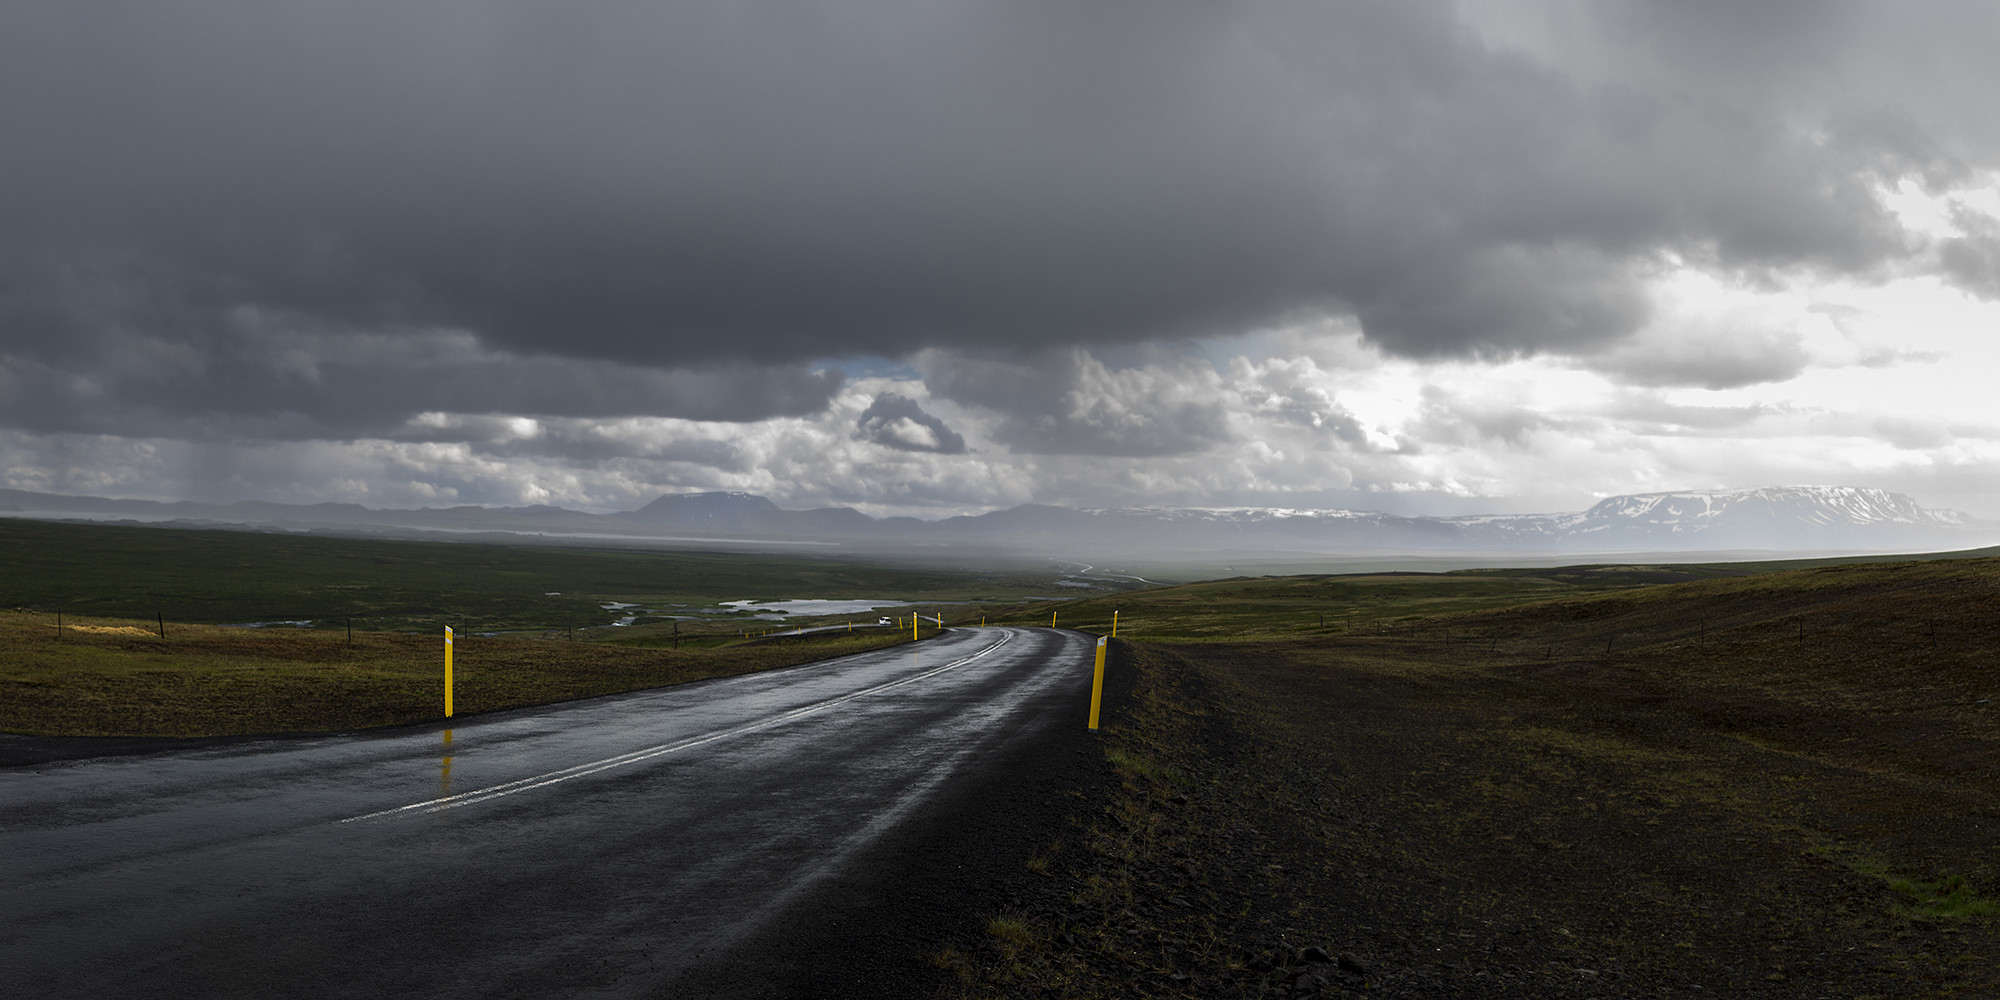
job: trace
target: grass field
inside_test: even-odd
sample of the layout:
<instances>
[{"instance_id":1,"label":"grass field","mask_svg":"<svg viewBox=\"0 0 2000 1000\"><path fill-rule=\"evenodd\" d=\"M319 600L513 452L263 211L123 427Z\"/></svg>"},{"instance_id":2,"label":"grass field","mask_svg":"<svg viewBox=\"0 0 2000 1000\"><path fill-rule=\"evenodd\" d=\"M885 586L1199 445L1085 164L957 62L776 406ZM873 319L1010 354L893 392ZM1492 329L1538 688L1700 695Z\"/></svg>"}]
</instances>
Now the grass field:
<instances>
[{"instance_id":1,"label":"grass field","mask_svg":"<svg viewBox=\"0 0 2000 1000\"><path fill-rule=\"evenodd\" d=\"M34 735L179 737L340 730L420 721L442 717L442 635L356 632L350 641L341 632L291 629L243 629L169 622L163 639L152 622L94 618L57 620L48 614L0 612L0 731ZM878 629L748 641L717 637L666 645L581 642L459 634L454 641L455 714L471 714L769 669L910 641L907 632Z\"/></svg>"},{"instance_id":2,"label":"grass field","mask_svg":"<svg viewBox=\"0 0 2000 1000\"><path fill-rule=\"evenodd\" d=\"M950 571L836 557L745 553L594 550L470 543L387 541L272 533L53 523L0 518L0 608L210 624L307 620L328 628L397 629L435 631L445 623L466 631L575 628L607 624L606 600L658 607L678 605L711 606L717 601L809 598L906 600L933 602L1003 601L1059 591L1054 572Z\"/></svg>"},{"instance_id":3,"label":"grass field","mask_svg":"<svg viewBox=\"0 0 2000 1000\"><path fill-rule=\"evenodd\" d=\"M615 629L603 603L714 608L720 601L806 598L922 601L924 614L976 614L972 603L1058 591L1055 573L957 571L795 555L561 549L472 543L385 541L269 533L55 523L0 519L0 610L0 645L0 731L36 735L175 737L334 730L405 723L441 714L442 627L457 631L455 711L465 714L630 690L800 663L908 640L907 631L879 630L768 639L782 625L743 613L676 622L655 616ZM221 623L311 620L313 628L226 628ZM874 614L841 616L872 623Z\"/></svg>"},{"instance_id":4,"label":"grass field","mask_svg":"<svg viewBox=\"0 0 2000 1000\"><path fill-rule=\"evenodd\" d=\"M1331 586L1358 580L1227 581L1121 597L1133 628L1119 658L1136 673L1134 702L1105 734L1109 787L1090 797L1062 841L1024 860L1023 904L998 915L1005 929L943 951L970 996L1178 997L1295 995L1363 990L1424 997L1529 996L1987 997L2000 994L2000 661L2000 559L1825 566L1599 591L1553 587L1526 601L1470 587L1456 604L1425 591L1400 604L1364 589L1327 597L1328 624L1297 622ZM1543 586L1532 578L1501 573L1508 586Z\"/></svg>"},{"instance_id":5,"label":"grass field","mask_svg":"<svg viewBox=\"0 0 2000 1000\"><path fill-rule=\"evenodd\" d=\"M1380 573L1224 579L1076 599L1060 603L1014 604L987 609L994 622L1048 625L1051 612L1064 627L1108 632L1115 612L1121 636L1149 641L1232 641L1248 638L1290 638L1335 635L1402 625L1434 627L1442 616L1581 595L1705 579L1737 577L1764 572L1763 566L1751 565L1589 566L1525 570L1471 570L1437 573Z\"/></svg>"},{"instance_id":6,"label":"grass field","mask_svg":"<svg viewBox=\"0 0 2000 1000\"><path fill-rule=\"evenodd\" d=\"M493 669L468 673L457 706L467 712L617 691L807 659L740 642L776 626L747 619L670 622L656 618L614 631L602 602L710 606L721 600L864 597L928 602L921 609L951 621L1044 624L1108 631L1117 611L1121 636L1147 641L1230 642L1381 635L1423 645L1481 643L1515 653L1537 646L1548 660L1631 643L1664 624L1728 631L1734 611L1664 612L1664 623L1601 625L1547 619L1563 611L1523 611L1506 627L1466 615L1624 591L1635 602L1676 599L1672 583L1714 581L1702 602L1732 602L1784 620L1777 629L1809 627L1783 610L1811 597L1788 577L1770 577L1761 565L1609 566L1221 580L1058 601L1021 599L1060 590L1052 574L957 572L799 556L573 550L0 520L0 606L28 609L0 619L0 730L35 734L178 735L341 729L422 719L438 699L439 635L447 623L460 634L461 657L482 649ZM214 622L314 620L315 629L218 629ZM834 653L867 640L830 637L784 647ZM59 613L71 623L64 642L51 641ZM1866 572L1863 566L1801 572Z\"/></svg>"}]
</instances>

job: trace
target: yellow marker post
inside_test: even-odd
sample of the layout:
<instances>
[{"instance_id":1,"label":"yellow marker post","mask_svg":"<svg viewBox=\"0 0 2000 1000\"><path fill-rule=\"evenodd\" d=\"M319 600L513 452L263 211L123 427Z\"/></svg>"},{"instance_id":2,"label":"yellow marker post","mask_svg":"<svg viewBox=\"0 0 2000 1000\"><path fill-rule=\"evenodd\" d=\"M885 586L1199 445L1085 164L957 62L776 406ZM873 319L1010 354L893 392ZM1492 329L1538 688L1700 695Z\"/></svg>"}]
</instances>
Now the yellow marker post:
<instances>
[{"instance_id":1,"label":"yellow marker post","mask_svg":"<svg viewBox=\"0 0 2000 1000\"><path fill-rule=\"evenodd\" d=\"M446 626L444 630L444 716L449 717L453 716L453 655L454 635L451 626Z\"/></svg>"},{"instance_id":2,"label":"yellow marker post","mask_svg":"<svg viewBox=\"0 0 2000 1000\"><path fill-rule=\"evenodd\" d=\"M1089 716L1088 729L1094 732L1098 730L1108 637L1100 637L1097 644L1095 655L1094 674Z\"/></svg>"},{"instance_id":3,"label":"yellow marker post","mask_svg":"<svg viewBox=\"0 0 2000 1000\"><path fill-rule=\"evenodd\" d=\"M919 636L917 631L918 627L918 617L913 613L912 620L912 635L913 641L917 640Z\"/></svg>"},{"instance_id":4,"label":"yellow marker post","mask_svg":"<svg viewBox=\"0 0 2000 1000\"><path fill-rule=\"evenodd\" d=\"M1055 629L1056 625L1057 617L1058 613L1052 611L1051 622L1051 627Z\"/></svg>"},{"instance_id":5,"label":"yellow marker post","mask_svg":"<svg viewBox=\"0 0 2000 1000\"><path fill-rule=\"evenodd\" d=\"M1116 637L1117 631L1117 627L1118 611L1115 610L1110 636L1112 637Z\"/></svg>"}]
</instances>

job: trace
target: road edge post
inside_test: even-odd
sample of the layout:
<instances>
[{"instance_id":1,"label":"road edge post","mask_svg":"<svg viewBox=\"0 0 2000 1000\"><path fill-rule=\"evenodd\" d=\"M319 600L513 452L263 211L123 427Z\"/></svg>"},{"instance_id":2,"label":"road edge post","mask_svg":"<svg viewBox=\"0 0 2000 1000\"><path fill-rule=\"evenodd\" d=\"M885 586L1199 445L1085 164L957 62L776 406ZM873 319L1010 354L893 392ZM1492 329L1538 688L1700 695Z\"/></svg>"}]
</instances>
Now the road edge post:
<instances>
[{"instance_id":1,"label":"road edge post","mask_svg":"<svg viewBox=\"0 0 2000 1000\"><path fill-rule=\"evenodd\" d=\"M1090 706L1088 729L1093 732L1099 730L1100 712L1108 637L1099 637L1095 653L1093 684Z\"/></svg>"},{"instance_id":2,"label":"road edge post","mask_svg":"<svg viewBox=\"0 0 2000 1000\"><path fill-rule=\"evenodd\" d=\"M453 714L453 657L454 635L452 627L444 626L444 715L449 719Z\"/></svg>"}]
</instances>

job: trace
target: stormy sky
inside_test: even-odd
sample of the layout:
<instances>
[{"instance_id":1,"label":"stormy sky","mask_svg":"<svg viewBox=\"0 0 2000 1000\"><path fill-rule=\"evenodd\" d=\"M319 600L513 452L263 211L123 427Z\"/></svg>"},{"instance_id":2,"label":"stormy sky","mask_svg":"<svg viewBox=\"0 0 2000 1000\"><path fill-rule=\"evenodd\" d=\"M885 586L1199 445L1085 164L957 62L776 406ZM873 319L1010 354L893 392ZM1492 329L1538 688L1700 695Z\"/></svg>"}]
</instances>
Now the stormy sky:
<instances>
[{"instance_id":1,"label":"stormy sky","mask_svg":"<svg viewBox=\"0 0 2000 1000\"><path fill-rule=\"evenodd\" d=\"M1257 3L762 2L16 2L0 12L0 487L155 499L349 501L377 507L548 503L590 510L633 509L665 491L748 489L784 505L940 516L1023 503L1338 506L1407 513L1572 510L1611 493L1812 483L1882 487L2000 518L2000 416L1990 404L2000 335L2000 7L1969 2L1526 0Z\"/></svg>"}]
</instances>

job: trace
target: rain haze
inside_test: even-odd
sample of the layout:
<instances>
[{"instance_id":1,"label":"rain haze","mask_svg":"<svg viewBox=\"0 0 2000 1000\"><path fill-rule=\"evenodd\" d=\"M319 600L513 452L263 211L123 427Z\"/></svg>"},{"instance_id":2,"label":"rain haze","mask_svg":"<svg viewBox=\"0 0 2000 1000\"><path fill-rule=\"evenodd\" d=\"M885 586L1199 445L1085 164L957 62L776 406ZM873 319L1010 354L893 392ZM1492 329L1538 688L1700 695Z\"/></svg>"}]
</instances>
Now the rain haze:
<instances>
[{"instance_id":1,"label":"rain haze","mask_svg":"<svg viewBox=\"0 0 2000 1000\"><path fill-rule=\"evenodd\" d=\"M151 499L341 501L376 507L549 504L596 512L635 509L663 493L746 490L789 508L832 506L932 519L1023 504L1343 507L1412 515L1575 510L1611 493L1817 483L1886 488L1985 518L2000 518L2000 417L1990 403L2000 356L1999 8L1989 3L1333 2L1254 4L770 3L20 3L0 9L0 488Z\"/></svg>"}]
</instances>

